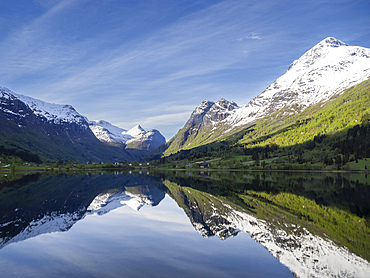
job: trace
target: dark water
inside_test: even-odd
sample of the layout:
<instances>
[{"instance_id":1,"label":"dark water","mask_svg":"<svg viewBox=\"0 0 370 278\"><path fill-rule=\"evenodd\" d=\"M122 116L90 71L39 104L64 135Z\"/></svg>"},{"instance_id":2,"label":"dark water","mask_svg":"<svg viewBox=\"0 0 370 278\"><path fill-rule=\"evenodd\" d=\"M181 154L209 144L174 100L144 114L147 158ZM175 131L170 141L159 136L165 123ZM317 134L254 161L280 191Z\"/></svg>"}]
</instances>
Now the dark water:
<instances>
[{"instance_id":1,"label":"dark water","mask_svg":"<svg viewBox=\"0 0 370 278\"><path fill-rule=\"evenodd\" d=\"M369 202L370 198L369 177L359 174L260 173L252 172L209 173L187 172L146 173L123 173L46 176L37 174L20 177L2 177L0 183L0 277L294 277L369 277L370 272L369 257L370 242L369 231Z\"/></svg>"}]
</instances>

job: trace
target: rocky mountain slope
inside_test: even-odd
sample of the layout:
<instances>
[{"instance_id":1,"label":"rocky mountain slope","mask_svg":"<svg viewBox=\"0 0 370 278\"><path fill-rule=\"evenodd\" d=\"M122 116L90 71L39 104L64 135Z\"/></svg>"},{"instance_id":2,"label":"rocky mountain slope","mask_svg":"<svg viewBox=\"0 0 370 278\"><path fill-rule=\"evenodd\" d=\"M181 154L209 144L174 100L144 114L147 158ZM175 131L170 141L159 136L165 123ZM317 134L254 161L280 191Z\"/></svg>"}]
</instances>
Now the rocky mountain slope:
<instances>
[{"instance_id":1,"label":"rocky mountain slope","mask_svg":"<svg viewBox=\"0 0 370 278\"><path fill-rule=\"evenodd\" d=\"M166 142L165 138L158 130L154 129L151 130L143 133L137 137L130 140L126 142L127 148L128 149L136 149L150 151L156 150L157 148Z\"/></svg>"},{"instance_id":2,"label":"rocky mountain slope","mask_svg":"<svg viewBox=\"0 0 370 278\"><path fill-rule=\"evenodd\" d=\"M311 106L320 103L324 103L334 96L339 95L348 88L370 78L370 49L356 46L350 46L332 37L328 37L320 42L292 63L285 74L272 83L266 90L252 100L246 105L239 107L233 102L222 99L216 103L209 101L203 101L193 112L190 118L183 128L166 144L167 154L173 153L181 149L189 149L215 140L221 137L251 125L254 121L281 111L286 115L291 115L299 113Z\"/></svg>"}]
</instances>

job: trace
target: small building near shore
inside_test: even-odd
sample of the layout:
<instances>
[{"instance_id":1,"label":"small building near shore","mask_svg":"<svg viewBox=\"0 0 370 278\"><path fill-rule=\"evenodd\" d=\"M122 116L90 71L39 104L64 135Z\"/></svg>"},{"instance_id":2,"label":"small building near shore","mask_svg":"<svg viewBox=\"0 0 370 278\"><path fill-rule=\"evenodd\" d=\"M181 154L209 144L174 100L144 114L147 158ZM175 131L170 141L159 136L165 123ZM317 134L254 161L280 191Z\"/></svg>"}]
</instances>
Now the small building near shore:
<instances>
[{"instance_id":1,"label":"small building near shore","mask_svg":"<svg viewBox=\"0 0 370 278\"><path fill-rule=\"evenodd\" d=\"M207 162L201 162L200 164L200 168L209 168L209 163Z\"/></svg>"}]
</instances>

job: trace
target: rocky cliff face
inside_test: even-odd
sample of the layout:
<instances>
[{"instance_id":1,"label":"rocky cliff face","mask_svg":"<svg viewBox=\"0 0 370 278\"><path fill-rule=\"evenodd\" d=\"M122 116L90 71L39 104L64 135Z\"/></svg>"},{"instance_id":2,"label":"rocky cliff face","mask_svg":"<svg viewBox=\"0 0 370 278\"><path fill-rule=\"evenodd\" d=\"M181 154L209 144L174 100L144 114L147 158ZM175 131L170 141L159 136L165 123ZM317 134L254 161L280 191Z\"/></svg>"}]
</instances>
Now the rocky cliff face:
<instances>
[{"instance_id":1,"label":"rocky cliff face","mask_svg":"<svg viewBox=\"0 0 370 278\"><path fill-rule=\"evenodd\" d=\"M175 152L179 149L196 147L199 144L205 143L209 142L223 132L222 125L240 107L234 102L223 99L221 99L215 103L214 102L205 100L199 106L195 108L185 125L166 145L170 152Z\"/></svg>"},{"instance_id":2,"label":"rocky cliff face","mask_svg":"<svg viewBox=\"0 0 370 278\"><path fill-rule=\"evenodd\" d=\"M206 100L202 102L199 106L195 108L185 126L185 127L190 128L198 128L202 125L205 125L224 120L235 112L235 110L239 108L237 104L233 102L223 99L221 99L215 103L211 101Z\"/></svg>"}]
</instances>

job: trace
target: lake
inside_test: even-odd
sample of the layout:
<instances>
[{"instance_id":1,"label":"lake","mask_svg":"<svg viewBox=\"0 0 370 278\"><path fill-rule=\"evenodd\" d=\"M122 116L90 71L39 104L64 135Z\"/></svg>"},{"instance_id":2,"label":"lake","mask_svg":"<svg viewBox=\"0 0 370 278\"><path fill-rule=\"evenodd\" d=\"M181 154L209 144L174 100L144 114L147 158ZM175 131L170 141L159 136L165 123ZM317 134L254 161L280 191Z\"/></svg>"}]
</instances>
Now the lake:
<instances>
[{"instance_id":1,"label":"lake","mask_svg":"<svg viewBox=\"0 0 370 278\"><path fill-rule=\"evenodd\" d=\"M0 173L0 277L370 277L370 177L364 174L323 173L243 172L195 172L169 171L159 172L62 174L58 175L32 174L15 176Z\"/></svg>"}]
</instances>

